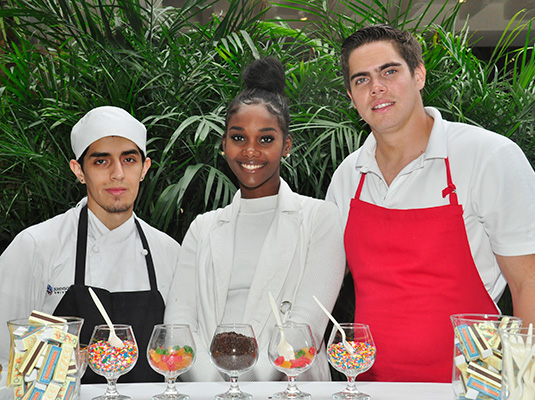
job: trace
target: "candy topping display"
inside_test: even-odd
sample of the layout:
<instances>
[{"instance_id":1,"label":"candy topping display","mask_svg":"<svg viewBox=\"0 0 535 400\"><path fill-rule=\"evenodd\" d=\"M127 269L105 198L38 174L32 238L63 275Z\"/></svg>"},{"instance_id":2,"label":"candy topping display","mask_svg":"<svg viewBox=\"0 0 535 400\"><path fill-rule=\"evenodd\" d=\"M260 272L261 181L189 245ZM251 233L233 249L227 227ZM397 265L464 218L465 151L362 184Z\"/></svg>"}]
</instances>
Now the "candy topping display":
<instances>
[{"instance_id":1,"label":"candy topping display","mask_svg":"<svg viewBox=\"0 0 535 400\"><path fill-rule=\"evenodd\" d=\"M314 358L316 351L315 347L311 347L309 348L305 347L294 353L295 359L291 360L286 360L283 356L279 356L274 362L275 365L281 368L287 369L302 368L307 366L311 363Z\"/></svg>"},{"instance_id":2,"label":"candy topping display","mask_svg":"<svg viewBox=\"0 0 535 400\"><path fill-rule=\"evenodd\" d=\"M80 378L79 373L79 361L76 356L78 347L78 333L82 323L82 319L72 318L61 318L34 310L26 322L24 320L10 321L12 340L10 362L8 370L7 385L13 387L14 400L29 399L46 399L69 400L75 397L79 389ZM76 333L69 333L70 329Z\"/></svg>"},{"instance_id":3,"label":"candy topping display","mask_svg":"<svg viewBox=\"0 0 535 400\"><path fill-rule=\"evenodd\" d=\"M175 346L167 349L159 346L155 349L149 349L149 361L153 367L163 372L170 372L179 371L188 367L192 364L194 354L193 349L189 346L179 347L181 346Z\"/></svg>"},{"instance_id":4,"label":"candy topping display","mask_svg":"<svg viewBox=\"0 0 535 400\"><path fill-rule=\"evenodd\" d=\"M519 328L522 322L504 315L501 320L464 321L460 320L459 324L455 326L454 370L453 385L456 397L460 399L465 398L488 400L497 400L501 397L502 377L502 344L498 332L498 328Z\"/></svg>"},{"instance_id":5,"label":"candy topping display","mask_svg":"<svg viewBox=\"0 0 535 400\"><path fill-rule=\"evenodd\" d=\"M348 341L355 351L352 355L346 350L342 342L334 343L328 347L327 352L332 365L337 369L343 371L360 371L365 370L371 366L375 359L376 351L376 347L372 344L364 342L360 342Z\"/></svg>"},{"instance_id":6,"label":"candy topping display","mask_svg":"<svg viewBox=\"0 0 535 400\"><path fill-rule=\"evenodd\" d=\"M96 369L103 372L116 372L125 370L131 367L136 362L138 349L135 343L131 341L124 341L124 348L119 348L112 346L108 341L102 340L88 345L88 353L89 363Z\"/></svg>"},{"instance_id":7,"label":"candy topping display","mask_svg":"<svg viewBox=\"0 0 535 400\"><path fill-rule=\"evenodd\" d=\"M255 364L257 355L257 351L256 340L252 337L247 336L236 332L222 332L215 335L212 342L210 350L212 359L218 368L229 371L235 371L246 370Z\"/></svg>"}]
</instances>

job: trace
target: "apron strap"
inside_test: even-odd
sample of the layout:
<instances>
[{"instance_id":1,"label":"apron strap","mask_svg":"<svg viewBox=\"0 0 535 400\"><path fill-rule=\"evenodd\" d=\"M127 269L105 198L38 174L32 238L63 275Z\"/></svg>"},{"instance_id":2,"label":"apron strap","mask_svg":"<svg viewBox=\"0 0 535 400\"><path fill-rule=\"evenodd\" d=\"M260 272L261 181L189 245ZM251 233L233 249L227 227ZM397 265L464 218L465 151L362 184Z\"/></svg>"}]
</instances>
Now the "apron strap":
<instances>
[{"instance_id":1,"label":"apron strap","mask_svg":"<svg viewBox=\"0 0 535 400\"><path fill-rule=\"evenodd\" d=\"M361 173L361 176L357 190L354 197L356 199L360 199L361 192L362 190L366 175L366 173Z\"/></svg>"},{"instance_id":2,"label":"apron strap","mask_svg":"<svg viewBox=\"0 0 535 400\"><path fill-rule=\"evenodd\" d=\"M145 256L151 289L152 290L157 290L157 285L155 273L154 265L149 245L145 235L138 220L134 219L137 229L141 239L144 250L148 253Z\"/></svg>"},{"instance_id":3,"label":"apron strap","mask_svg":"<svg viewBox=\"0 0 535 400\"><path fill-rule=\"evenodd\" d=\"M81 208L78 226L77 237L76 253L75 264L75 285L84 285L85 279L85 268L86 262L87 242L88 220L88 206L86 205Z\"/></svg>"},{"instance_id":4,"label":"apron strap","mask_svg":"<svg viewBox=\"0 0 535 400\"><path fill-rule=\"evenodd\" d=\"M453 182L452 180L450 168L449 163L449 158L445 158L446 169L447 177L447 187L442 191L442 195L444 199L448 194L449 196L450 204L453 205L458 205L458 200L456 192L456 187Z\"/></svg>"}]
</instances>

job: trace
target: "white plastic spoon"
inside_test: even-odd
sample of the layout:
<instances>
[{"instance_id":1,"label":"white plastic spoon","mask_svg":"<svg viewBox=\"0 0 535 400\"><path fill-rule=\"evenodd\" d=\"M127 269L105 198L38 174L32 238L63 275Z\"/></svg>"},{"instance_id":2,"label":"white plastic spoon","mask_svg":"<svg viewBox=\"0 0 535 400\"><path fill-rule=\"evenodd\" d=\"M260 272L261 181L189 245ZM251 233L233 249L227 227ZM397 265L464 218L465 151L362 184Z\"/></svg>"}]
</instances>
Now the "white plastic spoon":
<instances>
[{"instance_id":1,"label":"white plastic spoon","mask_svg":"<svg viewBox=\"0 0 535 400\"><path fill-rule=\"evenodd\" d=\"M124 344L120 338L116 334L111 320L104 308L98 297L91 287L88 288L90 294L98 309L102 315L107 325L109 326L110 332L108 339L108 341L113 347L120 348L124 347Z\"/></svg>"},{"instance_id":2,"label":"white plastic spoon","mask_svg":"<svg viewBox=\"0 0 535 400\"><path fill-rule=\"evenodd\" d=\"M281 321L279 313L277 309L275 301L270 291L268 291L269 298L272 310L278 327L281 335L281 339L278 345L277 350L279 355L284 357L285 360L295 360L295 355L294 350L290 343L286 340Z\"/></svg>"},{"instance_id":3,"label":"white plastic spoon","mask_svg":"<svg viewBox=\"0 0 535 400\"><path fill-rule=\"evenodd\" d=\"M314 295L312 296L317 303L320 307L333 323L336 328L338 329L342 336L342 341L345 348L349 354L354 354L354 349L351 345L346 339L346 334L344 330L342 329L340 325L326 308L321 304L317 298Z\"/></svg>"}]
</instances>

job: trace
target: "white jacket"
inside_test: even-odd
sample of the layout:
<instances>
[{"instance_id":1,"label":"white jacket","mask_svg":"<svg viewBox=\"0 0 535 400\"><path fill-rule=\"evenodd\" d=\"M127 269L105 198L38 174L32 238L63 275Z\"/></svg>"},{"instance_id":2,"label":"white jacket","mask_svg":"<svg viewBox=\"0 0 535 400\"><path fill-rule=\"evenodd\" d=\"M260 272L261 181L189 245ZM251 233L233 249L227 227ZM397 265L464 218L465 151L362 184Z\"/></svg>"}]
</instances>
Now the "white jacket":
<instances>
[{"instance_id":1,"label":"white jacket","mask_svg":"<svg viewBox=\"0 0 535 400\"><path fill-rule=\"evenodd\" d=\"M275 329L275 321L269 304L268 291L272 293L278 305L285 300L292 302L291 321L307 323L311 326L318 348L322 341L328 319L311 297L315 295L328 309L332 309L337 298L345 271L345 257L343 245L343 229L337 208L332 203L295 194L281 178L278 202L274 218L263 245L244 311L242 322L252 324L259 346L259 360L254 368L242 376L240 380L273 380L285 378L269 362L267 352L269 340ZM165 317L165 322L184 323L191 325L197 348L197 358L191 370L179 378L186 381L210 381L222 379L215 367L210 364L208 349L214 332L224 313L233 261L234 235L241 197L239 191L229 206L198 216L191 225L183 241L177 272L169 293ZM325 353L325 346L321 346L321 351L310 369L297 379L330 380L330 375Z\"/></svg>"}]
</instances>

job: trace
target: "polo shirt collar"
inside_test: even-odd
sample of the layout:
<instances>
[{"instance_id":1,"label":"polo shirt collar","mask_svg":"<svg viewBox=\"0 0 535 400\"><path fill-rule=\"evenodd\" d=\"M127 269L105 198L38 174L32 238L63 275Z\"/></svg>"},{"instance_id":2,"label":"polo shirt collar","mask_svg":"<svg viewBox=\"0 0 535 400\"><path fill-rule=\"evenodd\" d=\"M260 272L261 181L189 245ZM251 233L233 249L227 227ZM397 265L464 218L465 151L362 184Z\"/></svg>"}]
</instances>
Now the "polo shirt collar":
<instances>
[{"instance_id":1,"label":"polo shirt collar","mask_svg":"<svg viewBox=\"0 0 535 400\"><path fill-rule=\"evenodd\" d=\"M429 141L425 153L425 160L440 158L445 159L447 156L447 142L445 122L442 118L441 114L436 108L430 107L425 107L426 113L434 119L433 127L430 136Z\"/></svg>"}]
</instances>

